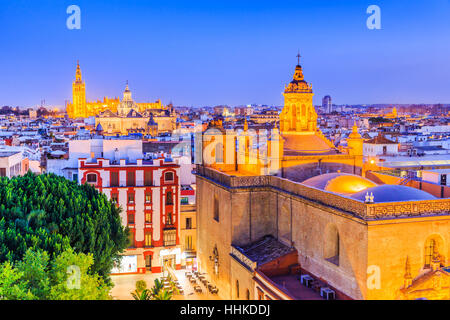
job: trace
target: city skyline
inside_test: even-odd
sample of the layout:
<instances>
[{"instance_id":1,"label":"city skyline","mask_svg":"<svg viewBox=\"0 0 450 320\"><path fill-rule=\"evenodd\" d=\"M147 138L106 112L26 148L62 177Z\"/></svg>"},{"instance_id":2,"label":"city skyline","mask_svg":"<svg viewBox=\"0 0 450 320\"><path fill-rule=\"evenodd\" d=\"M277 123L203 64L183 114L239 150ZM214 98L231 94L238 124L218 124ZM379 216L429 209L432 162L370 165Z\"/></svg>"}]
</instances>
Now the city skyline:
<instances>
[{"instance_id":1,"label":"city skyline","mask_svg":"<svg viewBox=\"0 0 450 320\"><path fill-rule=\"evenodd\" d=\"M42 1L39 5L16 1L2 5L0 12L0 23L8 48L1 53L0 66L6 76L1 79L0 105L32 107L45 100L47 105L64 106L65 101L71 99L71 85L77 60L80 60L87 86L87 99L121 96L127 79L137 101L154 101L159 98L166 104L171 102L175 105L198 106L262 104L281 105L283 89L293 71L297 60L295 56L299 50L305 77L312 85L315 93L314 104L318 106L323 95L331 95L335 104L391 104L450 103L448 66L445 62L450 50L449 43L441 40L448 37L450 27L444 18L450 3L443 1L433 1L425 4L413 0L404 5L380 1L376 4L381 8L381 30L369 30L366 25L368 2L352 1L341 4L319 1L285 2L278 4L268 2L224 3L211 4L202 1L194 4L177 1L171 4L149 4L142 1L132 1L124 5L119 2L99 2L76 1L81 10L81 30L69 30L66 26L68 0L55 5L50 1Z\"/></svg>"}]
</instances>

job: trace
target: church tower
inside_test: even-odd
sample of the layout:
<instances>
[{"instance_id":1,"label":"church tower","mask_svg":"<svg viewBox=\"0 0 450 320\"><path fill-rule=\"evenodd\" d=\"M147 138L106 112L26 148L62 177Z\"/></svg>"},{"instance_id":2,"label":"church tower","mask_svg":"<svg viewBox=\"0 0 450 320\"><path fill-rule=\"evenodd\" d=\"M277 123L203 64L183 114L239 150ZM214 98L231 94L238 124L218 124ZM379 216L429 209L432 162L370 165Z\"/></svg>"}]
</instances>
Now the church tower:
<instances>
[{"instance_id":1,"label":"church tower","mask_svg":"<svg viewBox=\"0 0 450 320\"><path fill-rule=\"evenodd\" d=\"M347 139L347 144L349 148L349 153L350 155L361 156L363 155L363 143L364 141L358 131L358 128L355 121L352 128L352 132L349 135Z\"/></svg>"},{"instance_id":2,"label":"church tower","mask_svg":"<svg viewBox=\"0 0 450 320\"><path fill-rule=\"evenodd\" d=\"M82 117L86 117L86 93L85 84L82 78L81 69L77 60L77 65L75 81L73 83L73 102L71 108L73 110L68 110L69 117L73 118Z\"/></svg>"},{"instance_id":3,"label":"church tower","mask_svg":"<svg viewBox=\"0 0 450 320\"><path fill-rule=\"evenodd\" d=\"M305 81L302 68L300 64L300 54L298 54L298 63L296 66L293 79L285 88L283 95L284 95L284 107L280 115L280 130L282 133L293 132L315 132L317 129L317 115L313 105L313 97L312 86Z\"/></svg>"}]
</instances>

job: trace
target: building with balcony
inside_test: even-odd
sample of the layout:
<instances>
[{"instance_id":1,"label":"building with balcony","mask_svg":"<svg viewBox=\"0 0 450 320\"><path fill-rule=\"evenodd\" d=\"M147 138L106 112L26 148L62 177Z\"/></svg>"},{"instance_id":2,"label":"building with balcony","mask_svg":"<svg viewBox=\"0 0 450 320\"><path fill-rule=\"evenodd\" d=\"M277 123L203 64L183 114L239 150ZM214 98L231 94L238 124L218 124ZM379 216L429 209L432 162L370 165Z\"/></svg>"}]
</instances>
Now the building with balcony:
<instances>
[{"instance_id":1,"label":"building with balcony","mask_svg":"<svg viewBox=\"0 0 450 320\"><path fill-rule=\"evenodd\" d=\"M111 160L104 157L92 158L79 158L77 179L80 184L87 183L93 186L122 208L121 217L122 223L130 229L129 248L125 251L120 265L115 266L112 273L131 273L160 272L166 267L177 269L181 268L180 221L180 167L172 159L161 157L150 159L120 157L117 150Z\"/></svg>"}]
</instances>

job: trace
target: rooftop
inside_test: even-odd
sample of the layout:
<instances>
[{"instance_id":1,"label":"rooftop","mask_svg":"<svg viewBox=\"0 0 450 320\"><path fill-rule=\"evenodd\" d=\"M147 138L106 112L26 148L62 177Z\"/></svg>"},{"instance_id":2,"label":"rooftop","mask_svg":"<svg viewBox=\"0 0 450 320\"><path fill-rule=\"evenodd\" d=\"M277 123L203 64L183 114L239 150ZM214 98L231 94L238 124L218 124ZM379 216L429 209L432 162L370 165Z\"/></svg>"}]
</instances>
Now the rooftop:
<instances>
[{"instance_id":1,"label":"rooftop","mask_svg":"<svg viewBox=\"0 0 450 320\"><path fill-rule=\"evenodd\" d=\"M295 250L295 248L290 247L282 243L269 234L260 239L247 245L241 247L237 246L233 246L239 251L258 265L262 265L285 255Z\"/></svg>"},{"instance_id":2,"label":"rooftop","mask_svg":"<svg viewBox=\"0 0 450 320\"><path fill-rule=\"evenodd\" d=\"M9 157L16 154L21 153L18 151L0 151L0 157Z\"/></svg>"}]
</instances>

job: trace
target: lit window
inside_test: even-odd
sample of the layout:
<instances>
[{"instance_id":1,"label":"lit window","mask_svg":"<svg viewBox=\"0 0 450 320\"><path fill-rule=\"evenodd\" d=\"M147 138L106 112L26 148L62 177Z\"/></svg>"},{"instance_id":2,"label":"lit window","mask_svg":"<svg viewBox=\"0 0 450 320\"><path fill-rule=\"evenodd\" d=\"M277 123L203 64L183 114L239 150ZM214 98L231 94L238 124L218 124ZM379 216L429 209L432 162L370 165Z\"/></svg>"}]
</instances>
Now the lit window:
<instances>
[{"instance_id":1,"label":"lit window","mask_svg":"<svg viewBox=\"0 0 450 320\"><path fill-rule=\"evenodd\" d=\"M134 220L135 216L134 213L130 213L129 215L128 213L128 224L134 224L135 222L135 218Z\"/></svg>"},{"instance_id":2,"label":"lit window","mask_svg":"<svg viewBox=\"0 0 450 320\"><path fill-rule=\"evenodd\" d=\"M132 248L136 247L135 246L135 243L134 234L135 233L131 232L129 234L128 243L129 241L129 246L127 247Z\"/></svg>"},{"instance_id":3,"label":"lit window","mask_svg":"<svg viewBox=\"0 0 450 320\"><path fill-rule=\"evenodd\" d=\"M164 246L171 246L176 245L176 230L174 229L172 230L164 230L163 238L164 242Z\"/></svg>"},{"instance_id":4,"label":"lit window","mask_svg":"<svg viewBox=\"0 0 450 320\"><path fill-rule=\"evenodd\" d=\"M145 234L145 246L148 247L152 246L152 236L150 231L146 231Z\"/></svg>"},{"instance_id":5,"label":"lit window","mask_svg":"<svg viewBox=\"0 0 450 320\"><path fill-rule=\"evenodd\" d=\"M150 213L145 213L145 223L151 223L152 221L152 214Z\"/></svg>"},{"instance_id":6,"label":"lit window","mask_svg":"<svg viewBox=\"0 0 450 320\"><path fill-rule=\"evenodd\" d=\"M151 193L146 193L145 196L145 203L151 203L152 201L152 197Z\"/></svg>"}]
</instances>

